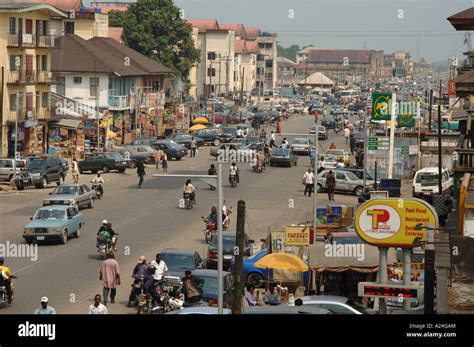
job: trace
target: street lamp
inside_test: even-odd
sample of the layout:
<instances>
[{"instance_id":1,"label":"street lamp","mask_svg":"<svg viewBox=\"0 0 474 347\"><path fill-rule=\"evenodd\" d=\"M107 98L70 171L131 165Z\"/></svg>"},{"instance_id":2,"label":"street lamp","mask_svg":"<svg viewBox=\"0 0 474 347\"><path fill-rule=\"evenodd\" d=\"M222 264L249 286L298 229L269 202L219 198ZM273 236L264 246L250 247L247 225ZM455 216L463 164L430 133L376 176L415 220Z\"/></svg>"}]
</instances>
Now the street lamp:
<instances>
[{"instance_id":1,"label":"street lamp","mask_svg":"<svg viewBox=\"0 0 474 347\"><path fill-rule=\"evenodd\" d=\"M223 314L223 242L222 215L223 199L222 176L222 163L218 163L218 167L217 176L213 175L189 175L175 174L171 175L167 174L153 174L152 177L174 177L199 178L205 181L208 180L217 185L218 197L218 212L217 216L218 238L217 246L218 256L218 299L217 297L218 305L218 314Z\"/></svg>"}]
</instances>

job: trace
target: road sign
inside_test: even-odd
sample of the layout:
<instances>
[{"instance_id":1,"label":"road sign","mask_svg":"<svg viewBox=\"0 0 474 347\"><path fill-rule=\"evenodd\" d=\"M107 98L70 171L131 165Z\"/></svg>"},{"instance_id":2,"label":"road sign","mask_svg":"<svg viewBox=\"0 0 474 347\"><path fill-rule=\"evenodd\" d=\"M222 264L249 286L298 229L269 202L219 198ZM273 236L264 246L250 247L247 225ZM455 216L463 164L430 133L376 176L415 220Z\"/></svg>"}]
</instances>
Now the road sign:
<instances>
[{"instance_id":1,"label":"road sign","mask_svg":"<svg viewBox=\"0 0 474 347\"><path fill-rule=\"evenodd\" d=\"M401 149L401 155L409 155L409 146L402 146Z\"/></svg>"},{"instance_id":2,"label":"road sign","mask_svg":"<svg viewBox=\"0 0 474 347\"><path fill-rule=\"evenodd\" d=\"M382 284L371 282L358 282L358 296L365 297L372 297L393 298L414 299L419 299L423 298L424 294L424 282L414 282L408 285L398 284Z\"/></svg>"},{"instance_id":3,"label":"road sign","mask_svg":"<svg viewBox=\"0 0 474 347\"><path fill-rule=\"evenodd\" d=\"M389 140L388 137L369 137L368 140L368 150L379 150L388 149L389 144Z\"/></svg>"},{"instance_id":4,"label":"road sign","mask_svg":"<svg viewBox=\"0 0 474 347\"><path fill-rule=\"evenodd\" d=\"M354 223L357 234L366 242L372 245L380 247L413 247L418 246L421 242L426 241L426 227L434 228L438 228L438 216L434 208L423 200L414 198L387 198L385 199L372 199L364 203L358 210L354 220Z\"/></svg>"}]
</instances>

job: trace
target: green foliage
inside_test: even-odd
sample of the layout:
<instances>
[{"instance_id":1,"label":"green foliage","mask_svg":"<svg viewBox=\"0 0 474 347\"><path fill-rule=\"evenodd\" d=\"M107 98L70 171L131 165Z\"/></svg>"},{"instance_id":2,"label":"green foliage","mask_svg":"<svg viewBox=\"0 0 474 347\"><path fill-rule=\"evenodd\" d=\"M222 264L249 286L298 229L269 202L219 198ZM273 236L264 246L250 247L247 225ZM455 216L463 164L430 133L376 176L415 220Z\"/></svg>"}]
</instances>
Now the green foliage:
<instances>
[{"instance_id":1,"label":"green foliage","mask_svg":"<svg viewBox=\"0 0 474 347\"><path fill-rule=\"evenodd\" d=\"M300 45L291 45L290 47L286 48L285 48L279 44L277 47L277 53L279 57L284 57L293 61L296 61L296 53L302 49L298 46Z\"/></svg>"},{"instance_id":2,"label":"green foliage","mask_svg":"<svg viewBox=\"0 0 474 347\"><path fill-rule=\"evenodd\" d=\"M123 27L127 43L131 48L160 62L166 66L174 70L183 78L187 77L191 68L199 62L200 51L195 48L192 36L192 27L185 20L180 17L180 9L174 5L173 0L138 0L137 4L131 4L127 12L112 11L109 15L109 25L112 27Z\"/></svg>"}]
</instances>

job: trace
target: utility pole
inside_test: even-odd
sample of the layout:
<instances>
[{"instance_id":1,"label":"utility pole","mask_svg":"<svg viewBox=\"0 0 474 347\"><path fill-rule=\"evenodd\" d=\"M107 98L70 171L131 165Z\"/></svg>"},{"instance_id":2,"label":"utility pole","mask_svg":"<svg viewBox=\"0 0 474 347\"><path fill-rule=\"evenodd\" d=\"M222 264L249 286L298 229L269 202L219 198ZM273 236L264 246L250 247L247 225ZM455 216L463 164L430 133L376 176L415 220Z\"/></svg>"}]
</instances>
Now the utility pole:
<instances>
[{"instance_id":1,"label":"utility pole","mask_svg":"<svg viewBox=\"0 0 474 347\"><path fill-rule=\"evenodd\" d=\"M20 158L19 157L17 153L18 149L18 132L19 112L20 112L19 107L20 106L19 99L20 95L18 91L17 90L16 97L16 102L15 100L16 108L15 129L14 153L13 168L13 177L14 183L16 180L16 160Z\"/></svg>"},{"instance_id":2,"label":"utility pole","mask_svg":"<svg viewBox=\"0 0 474 347\"><path fill-rule=\"evenodd\" d=\"M241 80L241 84L240 99L240 103L242 107L243 105L243 97L244 81L245 71L245 67L242 67Z\"/></svg>"},{"instance_id":3,"label":"utility pole","mask_svg":"<svg viewBox=\"0 0 474 347\"><path fill-rule=\"evenodd\" d=\"M234 297L233 314L240 314L242 309L244 273L243 272L243 264L245 236L245 201L239 199L238 204L237 218L236 237L236 248L235 263L234 286Z\"/></svg>"},{"instance_id":4,"label":"utility pole","mask_svg":"<svg viewBox=\"0 0 474 347\"><path fill-rule=\"evenodd\" d=\"M430 89L429 100L429 131L433 130L432 129L432 107L433 95L433 91L434 90Z\"/></svg>"},{"instance_id":5,"label":"utility pole","mask_svg":"<svg viewBox=\"0 0 474 347\"><path fill-rule=\"evenodd\" d=\"M221 54L218 54L219 60L219 77L218 94L216 95L220 95L221 93L221 78L222 58Z\"/></svg>"},{"instance_id":6,"label":"utility pole","mask_svg":"<svg viewBox=\"0 0 474 347\"><path fill-rule=\"evenodd\" d=\"M440 78L439 85L439 91L438 112L438 185L439 189L438 194L441 195L443 191L442 188L442 147L441 126L441 121L442 123L441 115L441 111L442 89L442 82Z\"/></svg>"},{"instance_id":7,"label":"utility pole","mask_svg":"<svg viewBox=\"0 0 474 347\"><path fill-rule=\"evenodd\" d=\"M393 175L394 154L395 140L395 129L396 97L396 93L392 93L391 108L391 117L390 136L389 157L388 178L388 179L392 179Z\"/></svg>"},{"instance_id":8,"label":"utility pole","mask_svg":"<svg viewBox=\"0 0 474 347\"><path fill-rule=\"evenodd\" d=\"M434 265L435 261L434 238L434 234L433 230L427 229L427 241L425 247L425 270L424 293L424 314L435 314L434 305L434 296L435 270Z\"/></svg>"}]
</instances>

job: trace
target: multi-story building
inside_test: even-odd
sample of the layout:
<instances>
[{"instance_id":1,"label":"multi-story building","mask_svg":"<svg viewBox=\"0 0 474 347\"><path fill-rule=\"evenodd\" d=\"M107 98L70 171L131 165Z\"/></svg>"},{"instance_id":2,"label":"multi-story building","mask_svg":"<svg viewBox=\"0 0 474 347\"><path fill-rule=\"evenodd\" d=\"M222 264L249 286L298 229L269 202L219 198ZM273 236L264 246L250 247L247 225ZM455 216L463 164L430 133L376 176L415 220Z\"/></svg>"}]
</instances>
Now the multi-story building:
<instances>
[{"instance_id":1,"label":"multi-story building","mask_svg":"<svg viewBox=\"0 0 474 347\"><path fill-rule=\"evenodd\" d=\"M46 150L47 124L50 114L49 91L53 80L51 70L51 49L55 44L55 38L52 32L52 25L53 18L67 18L67 13L47 4L13 2L0 4L0 36L0 64L3 68L3 73L1 85L1 105L2 113L0 139L2 156L14 156L14 140L17 135L18 151L27 154L35 152L42 152ZM15 122L18 115L18 131L16 136L15 127Z\"/></svg>"},{"instance_id":2,"label":"multi-story building","mask_svg":"<svg viewBox=\"0 0 474 347\"><path fill-rule=\"evenodd\" d=\"M413 74L413 63L411 59L410 53L405 51L397 51L391 54L384 54L384 75L388 77L389 76L405 78L411 78Z\"/></svg>"},{"instance_id":3,"label":"multi-story building","mask_svg":"<svg viewBox=\"0 0 474 347\"><path fill-rule=\"evenodd\" d=\"M258 45L257 64L257 85L264 90L268 90L276 88L277 78L277 34L273 33L263 32L257 37L256 41Z\"/></svg>"},{"instance_id":4,"label":"multi-story building","mask_svg":"<svg viewBox=\"0 0 474 347\"><path fill-rule=\"evenodd\" d=\"M296 63L298 64L306 60L308 57L310 51L317 48L318 47L309 46L311 47L306 47L301 50L297 52L296 57Z\"/></svg>"},{"instance_id":5,"label":"multi-story building","mask_svg":"<svg viewBox=\"0 0 474 347\"><path fill-rule=\"evenodd\" d=\"M250 92L256 85L256 68L257 46L256 42L254 41L240 39L235 41L235 59L234 66L235 64L234 77L234 91Z\"/></svg>"},{"instance_id":6,"label":"multi-story building","mask_svg":"<svg viewBox=\"0 0 474 347\"><path fill-rule=\"evenodd\" d=\"M297 68L298 64L284 57L277 57L277 71L278 85L282 86L284 85L298 83L297 74Z\"/></svg>"}]
</instances>

